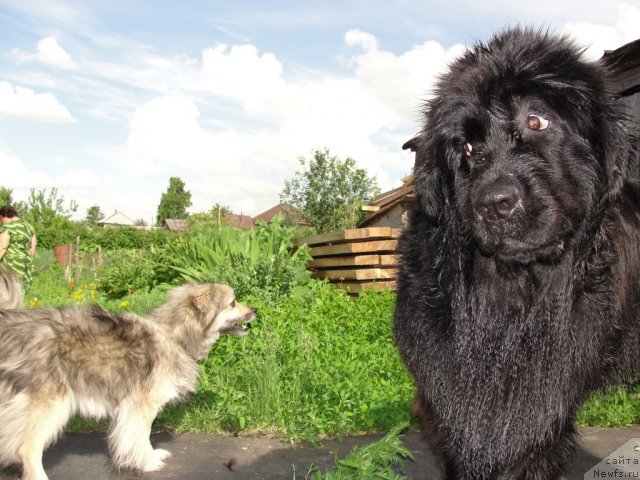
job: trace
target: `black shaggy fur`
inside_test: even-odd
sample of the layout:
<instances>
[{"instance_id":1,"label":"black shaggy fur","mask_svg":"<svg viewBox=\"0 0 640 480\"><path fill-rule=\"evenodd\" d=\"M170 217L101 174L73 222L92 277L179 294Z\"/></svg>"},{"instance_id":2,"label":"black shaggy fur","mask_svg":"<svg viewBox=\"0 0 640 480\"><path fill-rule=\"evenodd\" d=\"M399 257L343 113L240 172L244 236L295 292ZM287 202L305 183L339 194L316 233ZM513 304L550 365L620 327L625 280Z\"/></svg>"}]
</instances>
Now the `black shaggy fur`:
<instances>
[{"instance_id":1,"label":"black shaggy fur","mask_svg":"<svg viewBox=\"0 0 640 480\"><path fill-rule=\"evenodd\" d=\"M394 329L397 346L418 387L418 400L447 479L490 480L557 479L574 450L576 411L589 392L612 383L628 380L638 369L640 342L640 188L626 177L637 140L624 115L617 111L604 67L581 60L581 51L567 38L515 27L466 52L439 81L434 96L426 105L424 128L418 138L415 186L419 203L399 244L400 263Z\"/></svg>"}]
</instances>

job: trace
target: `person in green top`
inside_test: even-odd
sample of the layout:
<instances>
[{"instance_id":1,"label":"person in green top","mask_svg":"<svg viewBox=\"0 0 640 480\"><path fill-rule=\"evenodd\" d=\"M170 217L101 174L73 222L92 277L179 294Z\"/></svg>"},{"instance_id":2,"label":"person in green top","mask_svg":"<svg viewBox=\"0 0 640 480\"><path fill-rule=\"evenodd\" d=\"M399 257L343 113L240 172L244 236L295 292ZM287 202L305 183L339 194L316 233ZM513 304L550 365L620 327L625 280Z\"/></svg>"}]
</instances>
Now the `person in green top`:
<instances>
[{"instance_id":1,"label":"person in green top","mask_svg":"<svg viewBox=\"0 0 640 480\"><path fill-rule=\"evenodd\" d=\"M15 208L10 205L0 206L0 217L2 224L0 231L0 266L7 266L22 281L24 293L28 292L32 279L32 267L37 243L35 234L32 226L21 218Z\"/></svg>"}]
</instances>

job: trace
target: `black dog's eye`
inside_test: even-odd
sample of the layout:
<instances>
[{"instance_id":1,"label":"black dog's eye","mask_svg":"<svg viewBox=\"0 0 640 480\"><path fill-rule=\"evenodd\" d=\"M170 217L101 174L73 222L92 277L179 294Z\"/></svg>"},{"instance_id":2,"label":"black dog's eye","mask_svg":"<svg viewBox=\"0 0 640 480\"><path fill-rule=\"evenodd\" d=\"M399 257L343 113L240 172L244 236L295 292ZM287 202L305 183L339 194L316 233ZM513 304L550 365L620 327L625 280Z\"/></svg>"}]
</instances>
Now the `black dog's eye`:
<instances>
[{"instance_id":1,"label":"black dog's eye","mask_svg":"<svg viewBox=\"0 0 640 480\"><path fill-rule=\"evenodd\" d=\"M529 114L527 118L527 126L532 130L542 130L546 129L549 125L549 120L534 114Z\"/></svg>"},{"instance_id":2,"label":"black dog's eye","mask_svg":"<svg viewBox=\"0 0 640 480\"><path fill-rule=\"evenodd\" d=\"M467 142L467 143L464 144L464 147L465 153L467 157L471 157L473 154L473 146L472 144Z\"/></svg>"}]
</instances>

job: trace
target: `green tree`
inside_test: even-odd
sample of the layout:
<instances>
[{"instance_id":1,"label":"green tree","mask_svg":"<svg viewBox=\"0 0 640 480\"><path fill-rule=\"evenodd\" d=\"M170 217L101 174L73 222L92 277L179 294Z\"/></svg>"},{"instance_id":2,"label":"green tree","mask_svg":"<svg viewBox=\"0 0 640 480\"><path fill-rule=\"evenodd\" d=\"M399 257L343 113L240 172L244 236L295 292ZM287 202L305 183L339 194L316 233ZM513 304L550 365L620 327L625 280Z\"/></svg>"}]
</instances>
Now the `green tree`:
<instances>
[{"instance_id":1,"label":"green tree","mask_svg":"<svg viewBox=\"0 0 640 480\"><path fill-rule=\"evenodd\" d=\"M168 218L179 219L183 219L187 217L187 208L191 206L191 193L185 190L185 183L178 177L171 177L169 181L169 186L166 192L162 194L158 208L157 215L157 225L161 226L164 220Z\"/></svg>"},{"instance_id":2,"label":"green tree","mask_svg":"<svg viewBox=\"0 0 640 480\"><path fill-rule=\"evenodd\" d=\"M50 247L58 243L66 243L72 241L79 232L78 225L71 221L70 218L77 210L78 206L72 199L66 207L64 197L58 194L57 188L52 188L48 193L46 189L38 191L31 189L29 198L24 206L22 215L35 229L39 245L46 248Z\"/></svg>"},{"instance_id":3,"label":"green tree","mask_svg":"<svg viewBox=\"0 0 640 480\"><path fill-rule=\"evenodd\" d=\"M290 205L301 212L303 218L320 233L352 228L365 216L360 207L368 202L380 192L375 177L369 177L365 169L356 168L355 160L348 158L341 160L331 155L327 148L323 150L314 150L312 159L307 162L303 156L299 158L303 170L296 172L294 177L286 180L280 197L282 203Z\"/></svg>"},{"instance_id":4,"label":"green tree","mask_svg":"<svg viewBox=\"0 0 640 480\"><path fill-rule=\"evenodd\" d=\"M214 228L219 230L224 223L224 216L229 213L232 213L229 207L216 202L209 211L206 212L190 213L187 219L187 228L192 229L196 228L203 231L209 230Z\"/></svg>"},{"instance_id":5,"label":"green tree","mask_svg":"<svg viewBox=\"0 0 640 480\"><path fill-rule=\"evenodd\" d=\"M3 187L0 186L0 206L2 206L13 203L12 202L12 200L13 190L9 188Z\"/></svg>"},{"instance_id":6,"label":"green tree","mask_svg":"<svg viewBox=\"0 0 640 480\"><path fill-rule=\"evenodd\" d=\"M212 206L212 207L209 213L210 215L221 218L226 214L228 214L232 213L232 212L229 206L223 205L217 202Z\"/></svg>"},{"instance_id":7,"label":"green tree","mask_svg":"<svg viewBox=\"0 0 640 480\"><path fill-rule=\"evenodd\" d=\"M100 207L97 205L92 205L87 211L86 216L86 220L87 224L93 226L97 224L100 220L104 219L104 215L101 211Z\"/></svg>"}]
</instances>

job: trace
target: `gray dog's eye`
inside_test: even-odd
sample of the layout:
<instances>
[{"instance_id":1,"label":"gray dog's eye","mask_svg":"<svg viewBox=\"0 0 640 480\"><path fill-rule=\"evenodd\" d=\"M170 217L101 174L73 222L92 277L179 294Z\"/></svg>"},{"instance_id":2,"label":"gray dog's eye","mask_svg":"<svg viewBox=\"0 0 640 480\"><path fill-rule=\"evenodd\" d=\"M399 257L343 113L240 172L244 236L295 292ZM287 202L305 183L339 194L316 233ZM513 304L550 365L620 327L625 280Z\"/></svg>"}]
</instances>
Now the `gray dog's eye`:
<instances>
[{"instance_id":1,"label":"gray dog's eye","mask_svg":"<svg viewBox=\"0 0 640 480\"><path fill-rule=\"evenodd\" d=\"M527 118L527 123L528 127L532 130L543 130L547 128L550 122L546 119L537 115L529 114Z\"/></svg>"},{"instance_id":2,"label":"gray dog's eye","mask_svg":"<svg viewBox=\"0 0 640 480\"><path fill-rule=\"evenodd\" d=\"M473 153L473 148L472 144L471 144L467 142L467 143L464 144L464 147L465 153L467 157L471 157Z\"/></svg>"}]
</instances>

